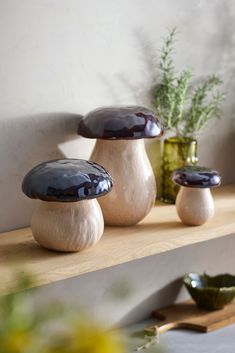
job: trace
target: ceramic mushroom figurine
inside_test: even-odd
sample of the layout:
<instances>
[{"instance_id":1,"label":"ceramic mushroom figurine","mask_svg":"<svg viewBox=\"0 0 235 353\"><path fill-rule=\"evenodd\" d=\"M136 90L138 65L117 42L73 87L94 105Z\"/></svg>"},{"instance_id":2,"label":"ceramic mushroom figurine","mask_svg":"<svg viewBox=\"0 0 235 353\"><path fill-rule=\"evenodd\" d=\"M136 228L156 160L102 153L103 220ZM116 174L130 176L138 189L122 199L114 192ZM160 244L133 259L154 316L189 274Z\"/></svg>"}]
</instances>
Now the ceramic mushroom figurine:
<instances>
[{"instance_id":1,"label":"ceramic mushroom figurine","mask_svg":"<svg viewBox=\"0 0 235 353\"><path fill-rule=\"evenodd\" d=\"M22 186L23 192L30 198L43 200L35 211L32 217L31 226L33 235L36 241L45 248L61 251L80 251L93 245L99 240L103 233L104 224L101 210L96 198L105 195L111 190L112 184L111 176L107 173L105 169L97 164L85 160L70 159L58 160L48 161L38 165L28 172L23 181Z\"/></svg>"},{"instance_id":2,"label":"ceramic mushroom figurine","mask_svg":"<svg viewBox=\"0 0 235 353\"><path fill-rule=\"evenodd\" d=\"M220 185L221 180L220 176L217 171L212 170L207 168L196 166L187 166L175 170L172 176L173 181L177 184L181 186L178 194L176 200L176 207L178 215L182 222L187 225L191 225L195 226L204 224L208 220L214 215L214 202L213 198L211 194L210 188Z\"/></svg>"},{"instance_id":3,"label":"ceramic mushroom figurine","mask_svg":"<svg viewBox=\"0 0 235 353\"><path fill-rule=\"evenodd\" d=\"M106 197L99 201L104 217L105 224L119 226L127 226L136 224L146 216L154 204L156 197L156 187L155 178L145 150L144 138L154 138L163 134L163 130L160 122L153 112L143 107L135 106L129 107L109 107L97 109L89 113L80 121L78 129L78 134L84 137L97 139L94 149L90 158L91 161L98 163L105 167L112 174L114 186L111 193Z\"/></svg>"}]
</instances>

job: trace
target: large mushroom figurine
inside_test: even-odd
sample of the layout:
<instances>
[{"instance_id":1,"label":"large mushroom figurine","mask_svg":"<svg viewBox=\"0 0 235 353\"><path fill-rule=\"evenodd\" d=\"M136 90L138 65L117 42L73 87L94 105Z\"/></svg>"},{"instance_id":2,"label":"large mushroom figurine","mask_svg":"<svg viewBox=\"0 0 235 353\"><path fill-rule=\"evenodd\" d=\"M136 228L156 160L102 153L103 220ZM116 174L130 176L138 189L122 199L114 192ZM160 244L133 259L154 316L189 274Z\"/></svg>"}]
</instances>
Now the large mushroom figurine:
<instances>
[{"instance_id":1,"label":"large mushroom figurine","mask_svg":"<svg viewBox=\"0 0 235 353\"><path fill-rule=\"evenodd\" d=\"M143 219L148 213L154 204L156 197L156 184L153 172L145 150L144 138L153 138L163 135L163 129L160 122L152 111L143 107L135 106L130 107L110 107L100 108L90 112L80 121L78 128L78 134L84 137L89 138L97 139L95 146L90 158L91 161L98 163L105 167L112 174L114 186L111 193L106 197L99 200L100 205L104 216L105 225L125 226L134 225Z\"/></svg>"},{"instance_id":2,"label":"large mushroom figurine","mask_svg":"<svg viewBox=\"0 0 235 353\"><path fill-rule=\"evenodd\" d=\"M31 222L32 233L36 241L45 248L61 251L80 251L93 245L99 240L103 233L104 224L101 210L96 198L105 195L111 190L112 184L111 176L107 173L105 169L98 164L83 160L71 159L59 160L48 161L38 165L28 172L23 181L22 186L23 192L30 198L42 200L38 208L34 211Z\"/></svg>"},{"instance_id":3,"label":"large mushroom figurine","mask_svg":"<svg viewBox=\"0 0 235 353\"><path fill-rule=\"evenodd\" d=\"M180 189L177 195L176 200L176 209L179 217L184 224L189 225L201 225L214 216L214 201L211 193L210 188L215 187L220 185L221 178L217 171L209 169L204 167L194 166L185 166L174 171L172 177L173 181L177 184L180 185Z\"/></svg>"}]
</instances>

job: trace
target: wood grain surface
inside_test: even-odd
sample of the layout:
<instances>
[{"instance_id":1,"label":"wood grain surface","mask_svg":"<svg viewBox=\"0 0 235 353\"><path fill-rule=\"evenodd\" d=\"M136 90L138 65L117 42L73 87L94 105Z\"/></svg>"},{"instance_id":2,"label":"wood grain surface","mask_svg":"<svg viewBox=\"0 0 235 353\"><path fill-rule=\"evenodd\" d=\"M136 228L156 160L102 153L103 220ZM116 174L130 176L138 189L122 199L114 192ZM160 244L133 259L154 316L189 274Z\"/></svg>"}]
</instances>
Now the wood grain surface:
<instances>
[{"instance_id":1,"label":"wood grain surface","mask_svg":"<svg viewBox=\"0 0 235 353\"><path fill-rule=\"evenodd\" d=\"M235 301L228 305L223 309L219 310L210 311L198 308L193 301L190 300L185 302L169 306L165 308L154 311L153 315L160 321L154 326L146 327L145 331L156 331L160 334L172 329L176 329L180 328L185 329L189 329L204 332L210 332L215 330L229 325L235 323Z\"/></svg>"},{"instance_id":2,"label":"wood grain surface","mask_svg":"<svg viewBox=\"0 0 235 353\"><path fill-rule=\"evenodd\" d=\"M32 236L30 228L22 229L0 234L0 289L6 292L14 290L15 282L15 278L14 273L16 268L22 271L29 271L37 277L38 284L42 285L77 276L86 273L106 268L134 260L161 253L193 244L202 242L229 235L235 234L235 186L228 186L215 190L215 214L214 218L203 226L195 227L189 227L182 224L178 218L176 212L174 205L157 204L150 213L140 224L130 227L107 227L99 243L94 247L79 253L62 253L50 251L42 248L35 242Z\"/></svg>"}]
</instances>

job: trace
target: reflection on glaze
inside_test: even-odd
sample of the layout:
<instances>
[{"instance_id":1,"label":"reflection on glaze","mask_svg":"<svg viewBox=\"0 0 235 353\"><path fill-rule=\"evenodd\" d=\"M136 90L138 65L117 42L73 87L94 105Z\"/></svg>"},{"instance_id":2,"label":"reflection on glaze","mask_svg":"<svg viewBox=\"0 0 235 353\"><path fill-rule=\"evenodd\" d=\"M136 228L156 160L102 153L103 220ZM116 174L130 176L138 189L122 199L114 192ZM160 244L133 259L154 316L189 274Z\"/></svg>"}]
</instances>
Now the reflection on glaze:
<instances>
[{"instance_id":1,"label":"reflection on glaze","mask_svg":"<svg viewBox=\"0 0 235 353\"><path fill-rule=\"evenodd\" d=\"M217 171L209 169L204 167L194 166L186 166L175 170L172 176L172 178L175 183L185 187L206 188L214 187L220 185L221 179L221 178Z\"/></svg>"},{"instance_id":2,"label":"reflection on glaze","mask_svg":"<svg viewBox=\"0 0 235 353\"><path fill-rule=\"evenodd\" d=\"M163 129L160 122L152 111L143 107L133 106L131 107L113 107L99 108L87 114L80 122L78 129L78 134L90 138L113 139L130 139L151 138L163 135Z\"/></svg>"},{"instance_id":3,"label":"reflection on glaze","mask_svg":"<svg viewBox=\"0 0 235 353\"><path fill-rule=\"evenodd\" d=\"M69 159L63 160L55 160L42 163L38 165L28 172L23 181L22 186L22 190L28 197L36 199L37 198L46 201L70 202L93 198L104 195L109 192L112 187L112 179L105 169L99 165L85 160Z\"/></svg>"},{"instance_id":4,"label":"reflection on glaze","mask_svg":"<svg viewBox=\"0 0 235 353\"><path fill-rule=\"evenodd\" d=\"M210 276L205 273L201 275L197 273L189 273L184 276L184 283L188 291L199 307L209 310L216 310L221 309L235 298L235 276L228 274L223 274L215 276Z\"/></svg>"}]
</instances>

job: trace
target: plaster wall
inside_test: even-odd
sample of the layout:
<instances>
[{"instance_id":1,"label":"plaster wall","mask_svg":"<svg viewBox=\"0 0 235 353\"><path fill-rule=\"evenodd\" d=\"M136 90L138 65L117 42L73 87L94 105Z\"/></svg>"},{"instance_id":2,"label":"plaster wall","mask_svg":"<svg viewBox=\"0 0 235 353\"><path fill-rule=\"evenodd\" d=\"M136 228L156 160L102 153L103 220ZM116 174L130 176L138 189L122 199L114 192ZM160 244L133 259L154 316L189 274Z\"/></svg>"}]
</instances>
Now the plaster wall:
<instances>
[{"instance_id":1,"label":"plaster wall","mask_svg":"<svg viewBox=\"0 0 235 353\"><path fill-rule=\"evenodd\" d=\"M94 142L76 137L77 114L84 114L90 110L99 106L115 104L149 104L148 91L158 73L155 60L162 38L167 32L167 28L178 27L179 34L177 44L176 62L179 70L188 65L194 67L195 77L201 78L205 75L215 72L223 76L228 95L220 120L213 123L199 139L199 163L216 168L222 173L223 183L230 183L235 180L234 169L235 148L234 119L234 84L235 2L231 0L176 0L157 1L153 0L85 0L0 0L0 193L1 197L0 212L0 232L27 226L37 202L27 199L21 192L21 181L26 172L36 164L45 160L64 157L88 158ZM156 156L152 153L154 162Z\"/></svg>"}]
</instances>

